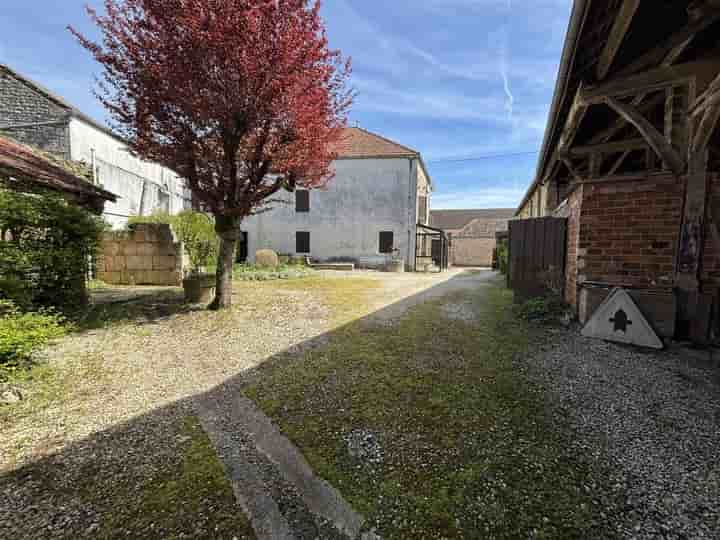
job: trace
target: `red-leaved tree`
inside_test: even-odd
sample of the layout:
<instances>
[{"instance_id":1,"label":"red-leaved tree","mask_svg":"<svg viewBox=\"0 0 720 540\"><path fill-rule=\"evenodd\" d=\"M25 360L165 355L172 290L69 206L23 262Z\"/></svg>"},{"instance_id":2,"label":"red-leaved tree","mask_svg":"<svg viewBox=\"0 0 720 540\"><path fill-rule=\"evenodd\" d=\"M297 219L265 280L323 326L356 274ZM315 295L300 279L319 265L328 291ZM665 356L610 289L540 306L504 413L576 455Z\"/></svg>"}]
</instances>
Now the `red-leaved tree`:
<instances>
[{"instance_id":1,"label":"red-leaved tree","mask_svg":"<svg viewBox=\"0 0 720 540\"><path fill-rule=\"evenodd\" d=\"M234 255L242 219L267 207L279 190L320 187L331 179L332 148L345 124L352 96L346 85L351 67L339 52L329 48L318 0L105 0L105 15L87 7L88 14L101 30L102 42L92 42L70 26L70 31L104 68L96 93L110 114L117 130L126 138L132 151L139 157L165 165L187 179L194 198L204 210L213 214L220 243L216 296L210 308L225 308L231 304Z\"/></svg>"}]
</instances>

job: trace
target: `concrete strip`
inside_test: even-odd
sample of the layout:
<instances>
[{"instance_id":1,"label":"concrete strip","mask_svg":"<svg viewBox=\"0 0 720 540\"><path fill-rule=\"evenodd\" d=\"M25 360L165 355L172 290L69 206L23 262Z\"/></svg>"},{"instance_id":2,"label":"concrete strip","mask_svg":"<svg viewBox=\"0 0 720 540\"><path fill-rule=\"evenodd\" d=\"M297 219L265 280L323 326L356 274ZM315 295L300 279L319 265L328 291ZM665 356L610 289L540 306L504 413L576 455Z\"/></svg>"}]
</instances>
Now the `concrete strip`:
<instances>
[{"instance_id":1,"label":"concrete strip","mask_svg":"<svg viewBox=\"0 0 720 540\"><path fill-rule=\"evenodd\" d=\"M365 519L353 510L337 490L323 480L316 477L302 454L255 405L252 401L239 396L234 405L234 413L240 422L244 425L260 451L277 466L281 474L296 487L303 501L312 512L331 521L337 529L352 539L360 538L361 529Z\"/></svg>"},{"instance_id":2,"label":"concrete strip","mask_svg":"<svg viewBox=\"0 0 720 540\"><path fill-rule=\"evenodd\" d=\"M289 525L264 485L256 465L248 461L241 451L242 442L235 437L232 431L224 428L223 420L217 414L211 403L200 400L196 400L196 408L200 421L224 465L231 482L236 498L250 520L258 540L292 540L294 536Z\"/></svg>"}]
</instances>

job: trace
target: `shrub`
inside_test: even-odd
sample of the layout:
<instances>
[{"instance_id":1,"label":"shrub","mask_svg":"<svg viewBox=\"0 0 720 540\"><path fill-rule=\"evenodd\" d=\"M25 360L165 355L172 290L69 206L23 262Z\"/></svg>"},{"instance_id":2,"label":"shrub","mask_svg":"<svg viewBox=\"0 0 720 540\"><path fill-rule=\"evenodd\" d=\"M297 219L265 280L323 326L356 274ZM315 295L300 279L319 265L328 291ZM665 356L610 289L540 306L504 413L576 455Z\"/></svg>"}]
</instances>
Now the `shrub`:
<instances>
[{"instance_id":1,"label":"shrub","mask_svg":"<svg viewBox=\"0 0 720 540\"><path fill-rule=\"evenodd\" d=\"M83 208L67 201L58 195L50 192L24 193L0 188L0 298L13 300L16 305L27 311L40 307L52 306L63 309L78 307L86 302L85 280L88 273L90 257L95 254L102 232L108 227L102 219Z\"/></svg>"},{"instance_id":2,"label":"shrub","mask_svg":"<svg viewBox=\"0 0 720 540\"><path fill-rule=\"evenodd\" d=\"M170 225L180 241L182 242L190 260L191 272L195 274L199 273L203 267L215 265L218 253L218 239L215 231L213 219L207 214L190 210L186 210L176 215L171 215L167 213L155 213L149 216L132 216L128 222L129 226L140 223L161 223Z\"/></svg>"},{"instance_id":3,"label":"shrub","mask_svg":"<svg viewBox=\"0 0 720 540\"><path fill-rule=\"evenodd\" d=\"M244 264L234 266L233 275L234 279L241 281L263 281L302 278L313 274L313 270L306 266L294 264L281 264L277 267L271 268L260 267L256 265Z\"/></svg>"},{"instance_id":4,"label":"shrub","mask_svg":"<svg viewBox=\"0 0 720 540\"><path fill-rule=\"evenodd\" d=\"M499 242L497 246L497 259L498 267L500 271L503 275L507 275L508 269L509 250L506 242Z\"/></svg>"},{"instance_id":5,"label":"shrub","mask_svg":"<svg viewBox=\"0 0 720 540\"><path fill-rule=\"evenodd\" d=\"M31 360L33 355L50 340L64 335L68 329L64 318L58 314L48 310L43 310L23 313L12 301L4 300L0 302L0 381L7 379L12 372L26 366Z\"/></svg>"},{"instance_id":6,"label":"shrub","mask_svg":"<svg viewBox=\"0 0 720 540\"><path fill-rule=\"evenodd\" d=\"M532 298L517 306L516 313L521 319L532 322L539 322L548 323L557 322L564 319L567 312L567 306L561 297L554 295Z\"/></svg>"},{"instance_id":7,"label":"shrub","mask_svg":"<svg viewBox=\"0 0 720 540\"><path fill-rule=\"evenodd\" d=\"M264 250L258 250L255 257L256 265L262 268L275 268L279 266L279 258L276 252L272 250L266 249Z\"/></svg>"}]
</instances>

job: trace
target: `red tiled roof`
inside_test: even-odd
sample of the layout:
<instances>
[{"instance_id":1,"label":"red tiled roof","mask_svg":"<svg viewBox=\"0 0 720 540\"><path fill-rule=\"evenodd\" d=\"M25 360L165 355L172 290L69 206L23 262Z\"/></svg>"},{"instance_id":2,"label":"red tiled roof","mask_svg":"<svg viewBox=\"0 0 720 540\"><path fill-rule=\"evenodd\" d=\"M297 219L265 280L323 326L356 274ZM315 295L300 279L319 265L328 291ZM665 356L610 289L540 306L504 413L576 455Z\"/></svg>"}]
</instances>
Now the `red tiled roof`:
<instances>
[{"instance_id":1,"label":"red tiled roof","mask_svg":"<svg viewBox=\"0 0 720 540\"><path fill-rule=\"evenodd\" d=\"M23 184L32 184L60 191L86 195L110 201L116 201L115 195L91 183L77 172L78 164L58 159L36 149L4 137L0 137L0 176L5 176Z\"/></svg>"},{"instance_id":2,"label":"red tiled roof","mask_svg":"<svg viewBox=\"0 0 720 540\"><path fill-rule=\"evenodd\" d=\"M474 220L489 221L507 221L513 217L515 209L476 209L464 210L432 210L430 213L430 222L433 227L445 230L455 230L462 229Z\"/></svg>"},{"instance_id":3,"label":"red tiled roof","mask_svg":"<svg viewBox=\"0 0 720 540\"><path fill-rule=\"evenodd\" d=\"M396 157L419 156L419 152L409 148L376 134L370 132L361 128L353 127L344 129L340 140L335 150L340 158L386 157Z\"/></svg>"}]
</instances>

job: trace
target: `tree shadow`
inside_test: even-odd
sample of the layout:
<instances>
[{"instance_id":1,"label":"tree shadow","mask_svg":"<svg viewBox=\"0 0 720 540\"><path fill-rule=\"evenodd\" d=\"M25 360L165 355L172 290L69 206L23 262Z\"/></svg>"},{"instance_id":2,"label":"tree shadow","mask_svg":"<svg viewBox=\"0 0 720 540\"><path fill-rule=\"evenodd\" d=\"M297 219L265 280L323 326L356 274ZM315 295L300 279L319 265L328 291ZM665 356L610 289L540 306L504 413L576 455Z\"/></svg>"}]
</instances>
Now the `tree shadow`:
<instances>
[{"instance_id":1,"label":"tree shadow","mask_svg":"<svg viewBox=\"0 0 720 540\"><path fill-rule=\"evenodd\" d=\"M84 332L104 328L118 324L158 322L176 315L202 309L202 306L190 306L185 303L183 290L179 288L139 287L102 288L91 292L91 303L83 310L73 314L70 318L78 332Z\"/></svg>"},{"instance_id":2,"label":"tree shadow","mask_svg":"<svg viewBox=\"0 0 720 540\"><path fill-rule=\"evenodd\" d=\"M36 449L36 460L13 470L7 463L0 470L0 538L152 538L175 537L214 538L252 537L246 526L232 518L243 513L225 486L202 489L208 473L200 465L187 466L187 453L200 443L189 425L196 426L198 406L216 407L232 396L245 394L260 381L277 378L273 389L282 401L272 404L272 395L261 396L273 418L302 418L302 424L286 423L288 437L298 430L328 435L327 449L306 456L318 474L340 489L362 514L373 510L366 501L380 493L392 496L383 503L387 515L379 518L381 524L391 523L394 511L404 519L409 515L405 499L415 505L414 523L453 538L463 534L452 517L460 506L476 514L459 516L466 533L485 534L487 525L496 519L496 537L522 535L535 526L561 534L583 533L587 537L600 537L607 532L598 520L611 521L612 501L577 512L569 510L585 500L583 486L596 485L598 491L587 497L602 500L602 489L591 463L573 453L568 434L545 431L544 397L514 381L513 363L475 372L461 350L451 350L439 359L432 332L447 332L455 338L466 333L474 334L469 346L484 342L485 329L474 331L462 321L429 321L421 317L408 317L416 342L401 346L408 328L398 328L397 317L403 313L422 313L426 306L449 295L468 296L496 278L469 273L459 275L331 331L313 337L269 357L256 367L235 375L210 390L175 401L66 445L63 440L47 441ZM402 396L407 408L424 407L425 426L411 424L419 418L397 408L380 418L375 410L353 409L352 390L337 380L349 369L357 375L357 392L394 392L393 377L408 377L406 383L415 390ZM178 291L167 295L151 296L111 320L155 320L184 311ZM427 482L434 495L424 503L390 484ZM291 379L305 365L322 384L298 389ZM367 455L384 446L401 451L397 458L376 463ZM485 393L471 393L477 381L486 381L501 402L497 409ZM377 373L388 367L380 358L390 346L400 347L386 379ZM461 390L473 397L467 410L446 410ZM345 363L341 356L344 344L358 346L351 352L366 363ZM372 430L373 425L407 424L402 434ZM495 343L481 358L488 362L504 353ZM415 538L412 520L395 530ZM339 418L347 422L347 432L331 434ZM433 485L433 475L442 470L445 487ZM286 489L275 486L281 506ZM358 448L348 436L362 434ZM571 501L551 510L555 500ZM192 480L178 485L178 476ZM506 328L506 338L511 340L512 328ZM505 462L495 454L511 455ZM467 507L466 496L477 502ZM421 364L409 361L419 355Z\"/></svg>"}]
</instances>

